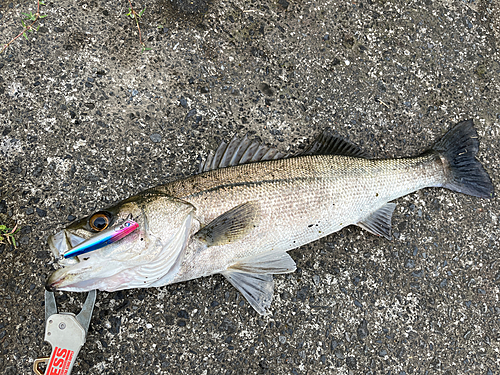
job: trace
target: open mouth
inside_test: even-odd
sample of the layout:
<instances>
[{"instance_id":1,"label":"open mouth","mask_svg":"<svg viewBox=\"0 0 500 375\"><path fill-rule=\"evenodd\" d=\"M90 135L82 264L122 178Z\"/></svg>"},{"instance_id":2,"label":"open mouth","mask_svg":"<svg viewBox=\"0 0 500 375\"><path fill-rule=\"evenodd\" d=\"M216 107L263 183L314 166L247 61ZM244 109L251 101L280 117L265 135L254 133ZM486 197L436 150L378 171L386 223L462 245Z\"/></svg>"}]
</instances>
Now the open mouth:
<instances>
[{"instance_id":1,"label":"open mouth","mask_svg":"<svg viewBox=\"0 0 500 375\"><path fill-rule=\"evenodd\" d=\"M45 288L50 291L54 291L57 290L58 286L65 281L66 276L65 267L67 267L79 263L79 259L76 257L64 259L64 254L71 250L72 248L85 241L85 239L70 233L65 230L62 230L48 238L48 245L58 264L63 267L52 273L46 282Z\"/></svg>"},{"instance_id":2,"label":"open mouth","mask_svg":"<svg viewBox=\"0 0 500 375\"><path fill-rule=\"evenodd\" d=\"M65 230L62 230L54 235L53 235L48 238L48 243L49 247L56 258L56 259L60 259L64 257L62 256L76 246L85 241L85 238L80 237L70 233Z\"/></svg>"}]
</instances>

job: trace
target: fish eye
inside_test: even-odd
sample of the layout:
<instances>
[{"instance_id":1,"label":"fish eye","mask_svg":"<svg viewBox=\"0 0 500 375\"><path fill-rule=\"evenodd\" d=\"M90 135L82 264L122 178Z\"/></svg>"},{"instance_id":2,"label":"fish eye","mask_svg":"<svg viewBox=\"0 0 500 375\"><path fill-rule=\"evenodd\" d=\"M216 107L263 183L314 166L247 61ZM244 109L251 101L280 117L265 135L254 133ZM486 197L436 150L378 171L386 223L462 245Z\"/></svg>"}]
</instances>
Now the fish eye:
<instances>
[{"instance_id":1,"label":"fish eye","mask_svg":"<svg viewBox=\"0 0 500 375\"><path fill-rule=\"evenodd\" d=\"M111 219L109 214L105 212L97 212L90 218L89 223L90 227L94 230L99 232L102 231L108 227L110 223Z\"/></svg>"}]
</instances>

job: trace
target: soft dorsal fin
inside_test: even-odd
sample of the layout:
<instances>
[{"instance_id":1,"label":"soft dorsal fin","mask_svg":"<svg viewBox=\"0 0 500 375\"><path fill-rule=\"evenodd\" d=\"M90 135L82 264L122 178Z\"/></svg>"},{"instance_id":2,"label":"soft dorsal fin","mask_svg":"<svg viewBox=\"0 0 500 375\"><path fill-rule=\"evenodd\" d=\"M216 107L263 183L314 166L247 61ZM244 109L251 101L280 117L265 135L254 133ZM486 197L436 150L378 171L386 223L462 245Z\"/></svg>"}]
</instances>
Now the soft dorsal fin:
<instances>
[{"instance_id":1,"label":"soft dorsal fin","mask_svg":"<svg viewBox=\"0 0 500 375\"><path fill-rule=\"evenodd\" d=\"M391 225L392 215L396 206L396 203L386 203L386 204L373 213L369 216L360 222L355 224L371 233L379 236L383 236L390 240L392 239L391 232Z\"/></svg>"},{"instance_id":2,"label":"soft dorsal fin","mask_svg":"<svg viewBox=\"0 0 500 375\"><path fill-rule=\"evenodd\" d=\"M205 242L209 246L221 245L236 241L246 235L250 230L256 226L260 218L260 208L258 203L250 201L239 205L220 215L196 233L194 237L201 241Z\"/></svg>"},{"instance_id":3,"label":"soft dorsal fin","mask_svg":"<svg viewBox=\"0 0 500 375\"><path fill-rule=\"evenodd\" d=\"M365 152L355 145L342 138L332 135L326 130L319 135L311 145L307 147L305 151L299 155L341 155L345 156L366 158L367 156Z\"/></svg>"},{"instance_id":4,"label":"soft dorsal fin","mask_svg":"<svg viewBox=\"0 0 500 375\"><path fill-rule=\"evenodd\" d=\"M263 145L258 140L250 141L247 136L240 139L235 135L228 145L224 140L216 150L215 154L211 151L205 161L200 164L198 173L206 172L211 170L253 162L285 158L287 155L280 152L275 148Z\"/></svg>"}]
</instances>

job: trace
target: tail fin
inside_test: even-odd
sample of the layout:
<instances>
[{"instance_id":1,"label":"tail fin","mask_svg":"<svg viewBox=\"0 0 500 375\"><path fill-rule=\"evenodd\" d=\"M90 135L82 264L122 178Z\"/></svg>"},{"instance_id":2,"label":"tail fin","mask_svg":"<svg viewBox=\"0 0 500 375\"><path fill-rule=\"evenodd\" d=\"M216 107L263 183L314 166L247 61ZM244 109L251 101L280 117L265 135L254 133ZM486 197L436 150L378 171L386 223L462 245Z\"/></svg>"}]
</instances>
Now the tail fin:
<instances>
[{"instance_id":1,"label":"tail fin","mask_svg":"<svg viewBox=\"0 0 500 375\"><path fill-rule=\"evenodd\" d=\"M485 198L492 198L494 190L491 180L489 176L479 161L475 157L479 147L478 135L473 126L473 120L467 120L459 123L452 129L445 134L433 147L433 151L438 153L446 168L448 166L448 181L442 186L451 190L470 195Z\"/></svg>"}]
</instances>

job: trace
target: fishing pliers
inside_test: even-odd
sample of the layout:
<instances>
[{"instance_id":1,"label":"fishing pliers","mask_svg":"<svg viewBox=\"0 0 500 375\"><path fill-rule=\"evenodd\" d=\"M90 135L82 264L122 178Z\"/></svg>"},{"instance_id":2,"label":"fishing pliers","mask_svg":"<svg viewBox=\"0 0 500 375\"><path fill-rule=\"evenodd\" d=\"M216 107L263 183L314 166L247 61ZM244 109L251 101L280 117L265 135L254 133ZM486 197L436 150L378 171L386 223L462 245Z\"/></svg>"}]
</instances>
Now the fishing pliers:
<instances>
[{"instance_id":1,"label":"fishing pliers","mask_svg":"<svg viewBox=\"0 0 500 375\"><path fill-rule=\"evenodd\" d=\"M81 311L76 315L72 313L58 313L54 293L49 291L45 291L45 317L46 321L45 336L44 340L52 345L52 351L50 357L37 358L34 362L33 369L36 375L68 375L70 374L79 352L85 342L96 298L96 290L92 290L88 294ZM44 373L39 369L40 363L45 363L47 366Z\"/></svg>"}]
</instances>

